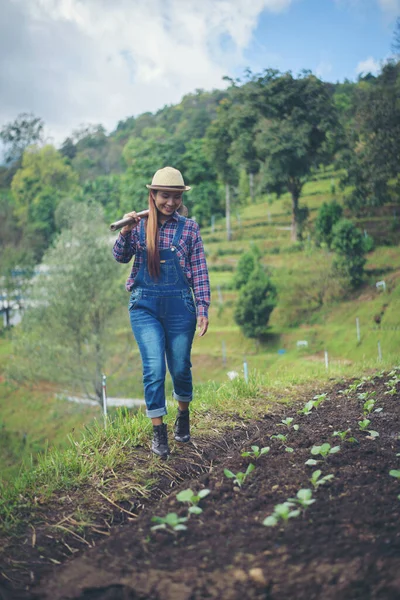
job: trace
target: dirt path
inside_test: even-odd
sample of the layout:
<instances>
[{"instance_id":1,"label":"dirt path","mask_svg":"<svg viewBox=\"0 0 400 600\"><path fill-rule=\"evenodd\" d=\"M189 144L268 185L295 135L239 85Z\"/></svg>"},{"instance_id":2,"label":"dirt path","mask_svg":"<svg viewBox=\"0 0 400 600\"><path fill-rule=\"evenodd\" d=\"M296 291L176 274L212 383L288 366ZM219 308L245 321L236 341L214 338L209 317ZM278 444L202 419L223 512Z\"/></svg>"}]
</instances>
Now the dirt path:
<instances>
[{"instance_id":1,"label":"dirt path","mask_svg":"<svg viewBox=\"0 0 400 600\"><path fill-rule=\"evenodd\" d=\"M389 475L390 469L400 469L400 389L400 383L392 384L393 394L386 394L396 373L362 383L344 395L338 386L331 390L318 409L313 408L308 416L296 413L301 405L285 409L282 405L259 421L244 424L225 437L224 441L210 443L209 451L203 451L196 477L188 477L164 499L148 505L136 520L115 529L108 538L83 554L43 575L39 585L20 596L50 600L72 599L193 600L208 598L232 600L282 600L286 599L357 600L399 600L400 590L400 481ZM286 524L269 527L263 525L264 519L273 512L274 506L296 496L300 488L312 488L309 477L316 468L335 477L312 492L315 502ZM189 487L196 492L204 487L211 493L201 501L203 514L189 518L186 531L176 534L165 531L151 532L152 515L163 516L170 512L187 515L187 508L176 500L176 492ZM253 461L256 467L239 490L223 473L225 467L234 472L244 471L251 460L240 455L254 445L271 447L269 453ZM311 457L310 448L326 442L340 446L340 451L311 467L304 464ZM379 437L358 431L358 422L364 418L363 407L366 397L376 401L372 411L368 418L372 421L368 428L379 432ZM341 441L331 433L348 429L357 441ZM287 434L286 445L294 451L287 452L282 440L270 437L275 434ZM278 424L284 417L294 417L290 429ZM299 424L296 432L292 424Z\"/></svg>"}]
</instances>

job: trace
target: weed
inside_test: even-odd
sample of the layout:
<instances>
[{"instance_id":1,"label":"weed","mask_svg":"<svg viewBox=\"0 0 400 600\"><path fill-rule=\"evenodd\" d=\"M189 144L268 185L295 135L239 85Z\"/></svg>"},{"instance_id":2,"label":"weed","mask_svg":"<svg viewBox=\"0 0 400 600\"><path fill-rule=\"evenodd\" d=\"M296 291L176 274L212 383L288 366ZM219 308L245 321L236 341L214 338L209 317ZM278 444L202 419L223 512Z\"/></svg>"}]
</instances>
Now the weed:
<instances>
[{"instance_id":1,"label":"weed","mask_svg":"<svg viewBox=\"0 0 400 600\"><path fill-rule=\"evenodd\" d=\"M151 520L157 524L151 527L152 530L165 529L174 533L188 529L184 524L189 519L186 517L180 517L175 513L168 513L165 517L153 516Z\"/></svg>"},{"instance_id":2,"label":"weed","mask_svg":"<svg viewBox=\"0 0 400 600\"><path fill-rule=\"evenodd\" d=\"M241 456L244 457L254 457L256 460L261 456L268 453L270 451L270 447L264 447L260 449L259 446L253 445L255 446L251 446L252 451L248 451L242 452Z\"/></svg>"},{"instance_id":3,"label":"weed","mask_svg":"<svg viewBox=\"0 0 400 600\"><path fill-rule=\"evenodd\" d=\"M198 505L200 500L206 497L211 491L207 489L200 490L196 495L191 489L187 489L178 493L176 497L178 501L183 502L189 503L191 505L188 510L189 514L197 514L197 515L202 513L202 509Z\"/></svg>"},{"instance_id":4,"label":"weed","mask_svg":"<svg viewBox=\"0 0 400 600\"><path fill-rule=\"evenodd\" d=\"M247 468L245 472L239 472L235 474L231 471L227 469L224 469L224 473L227 478L233 478L233 483L238 485L241 488L250 473L255 469L255 465L251 463L250 463Z\"/></svg>"}]
</instances>

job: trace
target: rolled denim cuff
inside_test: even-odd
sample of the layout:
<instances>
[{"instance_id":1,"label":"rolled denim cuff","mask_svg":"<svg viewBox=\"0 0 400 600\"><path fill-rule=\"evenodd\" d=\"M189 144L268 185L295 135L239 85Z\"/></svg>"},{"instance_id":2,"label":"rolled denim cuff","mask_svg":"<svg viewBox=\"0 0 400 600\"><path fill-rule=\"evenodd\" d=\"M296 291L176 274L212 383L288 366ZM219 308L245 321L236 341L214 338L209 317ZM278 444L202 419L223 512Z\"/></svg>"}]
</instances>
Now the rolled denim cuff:
<instances>
[{"instance_id":1,"label":"rolled denim cuff","mask_svg":"<svg viewBox=\"0 0 400 600\"><path fill-rule=\"evenodd\" d=\"M167 415L167 411L166 407L164 407L160 408L151 410L146 409L146 416L150 418L154 418L159 417L166 415Z\"/></svg>"},{"instance_id":2,"label":"rolled denim cuff","mask_svg":"<svg viewBox=\"0 0 400 600\"><path fill-rule=\"evenodd\" d=\"M192 401L192 396L188 397L189 396L180 396L173 391L173 395L172 393L174 399L181 402L185 402L188 403Z\"/></svg>"}]
</instances>

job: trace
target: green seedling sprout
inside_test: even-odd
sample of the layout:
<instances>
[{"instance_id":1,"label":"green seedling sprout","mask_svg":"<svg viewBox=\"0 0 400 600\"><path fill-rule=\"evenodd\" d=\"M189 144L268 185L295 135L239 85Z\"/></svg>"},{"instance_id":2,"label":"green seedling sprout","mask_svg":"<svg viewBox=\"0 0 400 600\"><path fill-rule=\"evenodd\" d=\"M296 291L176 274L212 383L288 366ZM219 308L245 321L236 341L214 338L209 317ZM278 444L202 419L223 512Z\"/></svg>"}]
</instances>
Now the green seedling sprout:
<instances>
[{"instance_id":1,"label":"green seedling sprout","mask_svg":"<svg viewBox=\"0 0 400 600\"><path fill-rule=\"evenodd\" d=\"M300 509L293 509L294 503L287 501L281 504L277 504L274 508L274 512L269 516L264 519L263 525L271 527L272 526L276 526L279 522L281 520L286 524L290 518L296 517L300 515Z\"/></svg>"},{"instance_id":2,"label":"green seedling sprout","mask_svg":"<svg viewBox=\"0 0 400 600\"><path fill-rule=\"evenodd\" d=\"M310 414L312 410L315 406L315 403L312 399L305 404L303 408L298 411L298 414L302 414L306 416Z\"/></svg>"},{"instance_id":3,"label":"green seedling sprout","mask_svg":"<svg viewBox=\"0 0 400 600\"><path fill-rule=\"evenodd\" d=\"M326 399L327 395L326 393L324 393L314 396L313 401L314 399L314 407L317 408L318 408L321 403Z\"/></svg>"},{"instance_id":4,"label":"green seedling sprout","mask_svg":"<svg viewBox=\"0 0 400 600\"><path fill-rule=\"evenodd\" d=\"M370 437L374 438L379 437L379 433L376 431L367 429L368 425L372 422L368 419L364 419L364 420L358 422L359 427L360 431L368 433Z\"/></svg>"},{"instance_id":5,"label":"green seedling sprout","mask_svg":"<svg viewBox=\"0 0 400 600\"><path fill-rule=\"evenodd\" d=\"M287 435L279 434L275 434L277 435L271 435L270 438L273 439L277 439L281 441L282 442L282 446L284 447L286 452L291 453L295 452L294 451L293 448L290 447L286 445L287 437Z\"/></svg>"},{"instance_id":6,"label":"green seedling sprout","mask_svg":"<svg viewBox=\"0 0 400 600\"><path fill-rule=\"evenodd\" d=\"M224 469L224 473L227 478L231 478L233 479L233 483L238 485L240 488L243 485L246 479L251 472L255 469L255 465L251 463L250 463L247 468L245 472L239 472L235 474L231 471L227 469Z\"/></svg>"},{"instance_id":7,"label":"green seedling sprout","mask_svg":"<svg viewBox=\"0 0 400 600\"><path fill-rule=\"evenodd\" d=\"M295 498L289 498L288 501L291 502L298 504L304 509L308 508L311 504L313 504L316 500L312 498L312 490L310 489L300 489L297 493Z\"/></svg>"},{"instance_id":8,"label":"green seedling sprout","mask_svg":"<svg viewBox=\"0 0 400 600\"><path fill-rule=\"evenodd\" d=\"M281 423L278 423L278 426L285 426L289 429L292 427L296 432L299 428L299 426L298 424L294 424L292 425L294 418L288 417L286 418L281 420Z\"/></svg>"},{"instance_id":9,"label":"green seedling sprout","mask_svg":"<svg viewBox=\"0 0 400 600\"><path fill-rule=\"evenodd\" d=\"M188 529L184 524L189 519L186 517L180 517L175 513L168 513L165 517L153 516L151 520L157 524L151 527L152 530L165 529L174 533Z\"/></svg>"},{"instance_id":10,"label":"green seedling sprout","mask_svg":"<svg viewBox=\"0 0 400 600\"><path fill-rule=\"evenodd\" d=\"M332 435L332 437L338 437L340 438L342 442L348 441L349 442L357 442L357 439L351 436L349 437L351 430L349 427L347 430L343 431L335 431Z\"/></svg>"},{"instance_id":11,"label":"green seedling sprout","mask_svg":"<svg viewBox=\"0 0 400 600\"><path fill-rule=\"evenodd\" d=\"M389 473L389 475L396 478L400 480L400 470L390 470ZM397 497L400 501L400 495L399 495Z\"/></svg>"},{"instance_id":12,"label":"green seedling sprout","mask_svg":"<svg viewBox=\"0 0 400 600\"><path fill-rule=\"evenodd\" d=\"M311 450L311 454L315 456L320 455L326 460L329 455L334 454L340 451L340 446L331 447L330 443L325 443L320 446L313 446ZM305 464L309 466L313 466L317 464L318 461L314 459L308 459Z\"/></svg>"},{"instance_id":13,"label":"green seedling sprout","mask_svg":"<svg viewBox=\"0 0 400 600\"><path fill-rule=\"evenodd\" d=\"M322 477L321 476L322 473L321 470L317 470L312 473L310 480L314 488L317 489L321 485L323 485L334 478L334 474L329 474Z\"/></svg>"},{"instance_id":14,"label":"green seedling sprout","mask_svg":"<svg viewBox=\"0 0 400 600\"><path fill-rule=\"evenodd\" d=\"M264 447L260 449L259 446L253 445L255 446L251 446L251 451L248 451L242 452L241 456L244 457L252 457L256 460L261 456L266 454L270 451L270 447Z\"/></svg>"},{"instance_id":15,"label":"green seedling sprout","mask_svg":"<svg viewBox=\"0 0 400 600\"><path fill-rule=\"evenodd\" d=\"M198 505L199 501L209 495L210 491L211 490L205 489L200 490L197 495L190 489L186 489L178 493L176 497L178 501L187 503L191 505L188 510L189 514L195 514L197 515L203 513L202 509Z\"/></svg>"},{"instance_id":16,"label":"green seedling sprout","mask_svg":"<svg viewBox=\"0 0 400 600\"><path fill-rule=\"evenodd\" d=\"M363 414L365 415L369 415L373 410L375 406L376 402L374 399L369 399L365 401L363 405Z\"/></svg>"}]
</instances>

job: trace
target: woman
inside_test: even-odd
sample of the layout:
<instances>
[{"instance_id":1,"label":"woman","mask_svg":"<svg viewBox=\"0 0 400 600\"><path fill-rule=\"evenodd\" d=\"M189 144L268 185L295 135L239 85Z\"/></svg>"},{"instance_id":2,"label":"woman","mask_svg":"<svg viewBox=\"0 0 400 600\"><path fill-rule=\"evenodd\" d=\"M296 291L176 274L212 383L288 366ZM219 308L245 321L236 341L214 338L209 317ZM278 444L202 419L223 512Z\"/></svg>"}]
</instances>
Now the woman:
<instances>
[{"instance_id":1,"label":"woman","mask_svg":"<svg viewBox=\"0 0 400 600\"><path fill-rule=\"evenodd\" d=\"M149 217L141 220L134 211L123 216L132 218L132 225L123 227L114 245L113 254L117 262L128 263L134 254L135 260L125 288L131 292L129 307L131 326L140 350L143 366L143 378L147 416L151 418L153 426L152 451L165 459L169 453L167 430L162 417L167 414L165 396L166 359L173 383L173 396L178 403L178 410L174 428L175 441L187 443L190 439L189 404L192 399L192 383L190 354L197 321L200 337L205 335L208 327L208 309L210 302L210 286L204 250L197 223L180 215L183 192L190 190L185 184L181 172L171 167L166 167L156 172L150 185L145 186L149 189Z\"/></svg>"}]
</instances>

